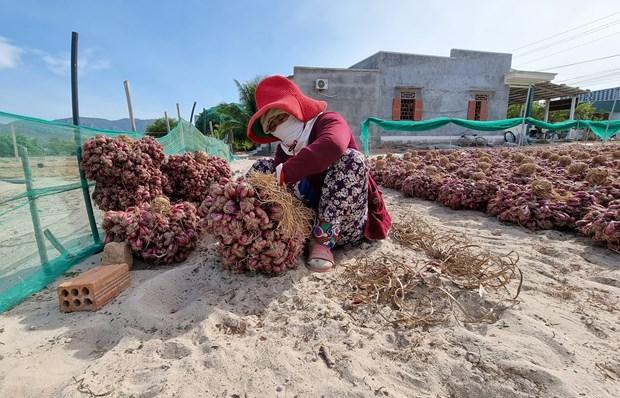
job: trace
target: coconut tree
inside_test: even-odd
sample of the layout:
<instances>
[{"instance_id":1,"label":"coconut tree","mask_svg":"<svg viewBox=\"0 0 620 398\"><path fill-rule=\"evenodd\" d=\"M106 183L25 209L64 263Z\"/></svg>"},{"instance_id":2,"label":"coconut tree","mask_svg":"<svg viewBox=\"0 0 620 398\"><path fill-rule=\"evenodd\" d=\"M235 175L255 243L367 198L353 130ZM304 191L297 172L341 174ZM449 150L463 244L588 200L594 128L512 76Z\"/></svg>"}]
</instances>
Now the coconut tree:
<instances>
[{"instance_id":1,"label":"coconut tree","mask_svg":"<svg viewBox=\"0 0 620 398\"><path fill-rule=\"evenodd\" d=\"M253 144L246 138L246 132L249 121L251 117L257 110L255 98L255 94L256 88L262 77L258 76L242 84L238 80L234 80L239 93L239 103L222 104L218 111L222 114L221 122L219 126L219 131L231 132L233 137L233 148L237 150L244 150L253 149Z\"/></svg>"}]
</instances>

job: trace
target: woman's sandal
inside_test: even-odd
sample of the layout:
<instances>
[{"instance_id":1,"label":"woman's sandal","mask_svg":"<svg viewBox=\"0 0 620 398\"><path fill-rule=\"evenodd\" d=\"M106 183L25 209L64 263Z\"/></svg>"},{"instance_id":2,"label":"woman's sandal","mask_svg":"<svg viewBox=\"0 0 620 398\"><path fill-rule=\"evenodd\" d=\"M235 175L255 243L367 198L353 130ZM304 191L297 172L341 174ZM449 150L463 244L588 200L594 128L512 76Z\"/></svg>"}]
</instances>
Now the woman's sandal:
<instances>
[{"instance_id":1,"label":"woman's sandal","mask_svg":"<svg viewBox=\"0 0 620 398\"><path fill-rule=\"evenodd\" d=\"M307 263L307 267L310 271L315 272L322 273L330 271L334 266L335 263L333 255L330 248L315 241L314 240L311 244L309 255Z\"/></svg>"}]
</instances>

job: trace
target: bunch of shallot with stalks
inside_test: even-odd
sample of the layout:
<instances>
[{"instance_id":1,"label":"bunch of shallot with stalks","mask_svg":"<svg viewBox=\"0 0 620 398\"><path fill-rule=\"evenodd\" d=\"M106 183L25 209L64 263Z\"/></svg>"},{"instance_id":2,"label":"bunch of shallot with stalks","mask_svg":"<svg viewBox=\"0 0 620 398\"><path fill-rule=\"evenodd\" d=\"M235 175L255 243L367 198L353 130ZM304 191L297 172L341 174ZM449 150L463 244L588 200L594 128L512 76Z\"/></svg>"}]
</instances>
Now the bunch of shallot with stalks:
<instances>
[{"instance_id":1,"label":"bunch of shallot with stalks","mask_svg":"<svg viewBox=\"0 0 620 398\"><path fill-rule=\"evenodd\" d=\"M156 197L162 194L162 186L167 180L159 169L164 160L163 148L153 137L145 137L138 140L134 140L126 136L121 136L113 138L107 136L99 135L94 138L87 140L83 146L83 159L81 165L88 179L96 182L96 186L92 196L95 203L101 210L124 210L132 206L147 203Z\"/></svg>"},{"instance_id":2,"label":"bunch of shallot with stalks","mask_svg":"<svg viewBox=\"0 0 620 398\"><path fill-rule=\"evenodd\" d=\"M198 151L194 153L187 153L169 156L166 161L161 167L162 171L167 178L167 183L164 187L164 192L173 202L180 201L186 201L200 203L207 195L212 184L231 177L231 170L225 160L214 156L210 156L203 152Z\"/></svg>"},{"instance_id":3,"label":"bunch of shallot with stalks","mask_svg":"<svg viewBox=\"0 0 620 398\"><path fill-rule=\"evenodd\" d=\"M270 274L277 274L296 266L297 260L302 253L306 238L309 236L314 213L283 187L278 186L275 176L254 172L246 177L241 177L234 181L230 181L223 185L216 184L212 186L209 194L202 203L199 210L207 231L216 237L224 266L236 272L251 272L255 271Z\"/></svg>"},{"instance_id":4,"label":"bunch of shallot with stalks","mask_svg":"<svg viewBox=\"0 0 620 398\"><path fill-rule=\"evenodd\" d=\"M190 202L181 202L173 204L164 196L159 196L150 202L131 207L124 211L109 211L104 214L103 227L106 233L106 242L128 242L133 253L141 257L147 262L159 264L168 264L185 260L196 246L201 233L201 226L196 207Z\"/></svg>"},{"instance_id":5,"label":"bunch of shallot with stalks","mask_svg":"<svg viewBox=\"0 0 620 398\"><path fill-rule=\"evenodd\" d=\"M591 207L589 212L585 215L583 219L577 222L578 229L584 234L591 237L596 243L605 245L612 250L620 253L620 200L614 200L606 207L595 205Z\"/></svg>"}]
</instances>

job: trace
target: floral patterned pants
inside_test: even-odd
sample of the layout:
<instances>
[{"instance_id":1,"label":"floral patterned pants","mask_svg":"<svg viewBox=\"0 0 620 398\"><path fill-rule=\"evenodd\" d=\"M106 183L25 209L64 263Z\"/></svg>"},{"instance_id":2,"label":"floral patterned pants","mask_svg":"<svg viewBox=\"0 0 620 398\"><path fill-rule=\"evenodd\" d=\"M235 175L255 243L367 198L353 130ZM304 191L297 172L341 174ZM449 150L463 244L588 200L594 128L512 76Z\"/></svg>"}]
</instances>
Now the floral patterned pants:
<instances>
[{"instance_id":1,"label":"floral patterned pants","mask_svg":"<svg viewBox=\"0 0 620 398\"><path fill-rule=\"evenodd\" d=\"M320 194L316 210L318 216L313 229L313 235L317 241L330 247L355 243L361 241L364 236L364 229L368 214L368 181L369 167L365 156L357 150L348 149L337 162L328 168ZM270 174L275 171L273 159L258 159L252 166L252 170Z\"/></svg>"}]
</instances>

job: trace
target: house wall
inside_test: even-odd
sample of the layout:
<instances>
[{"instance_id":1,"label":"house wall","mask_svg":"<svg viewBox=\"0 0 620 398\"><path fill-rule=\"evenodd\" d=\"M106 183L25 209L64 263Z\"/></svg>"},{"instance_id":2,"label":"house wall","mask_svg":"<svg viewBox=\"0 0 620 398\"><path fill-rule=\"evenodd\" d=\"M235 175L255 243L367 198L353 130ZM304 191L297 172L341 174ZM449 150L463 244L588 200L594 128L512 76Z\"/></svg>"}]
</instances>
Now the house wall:
<instances>
[{"instance_id":1,"label":"house wall","mask_svg":"<svg viewBox=\"0 0 620 398\"><path fill-rule=\"evenodd\" d=\"M379 81L379 72L375 70L361 70L325 68L317 68L295 67L292 79L301 89L305 94L313 98L328 102L328 110L339 112L347 120L359 145L360 126L362 120L378 113L378 100L380 96ZM315 89L315 81L320 78L328 80L328 89L319 91Z\"/></svg>"},{"instance_id":2,"label":"house wall","mask_svg":"<svg viewBox=\"0 0 620 398\"><path fill-rule=\"evenodd\" d=\"M392 101L398 87L416 88L424 104L422 119L428 119L442 116L466 118L468 101L474 99L475 92L483 92L489 94L488 113L488 120L505 118L508 104L509 87L504 84L504 75L510 71L511 63L511 54L481 52L453 49L448 57L383 52L379 52L346 69L294 67L293 81L309 96L327 101L330 109L340 112L348 122L357 137L360 132L360 124L366 117L375 116L388 120L392 118ZM467 131L461 127L449 125L440 129L414 134L419 135L459 135ZM319 93L314 87L317 78L329 79L329 89Z\"/></svg>"},{"instance_id":3,"label":"house wall","mask_svg":"<svg viewBox=\"0 0 620 398\"><path fill-rule=\"evenodd\" d=\"M389 53L381 53L378 66L381 71L381 97L379 107L379 117L387 119L392 118L392 101L397 87L414 87L419 89L424 106L423 119L429 119L437 117L451 117L466 118L468 101L473 99L476 92L489 93L488 120L505 118L508 104L509 87L504 84L504 75L509 72L511 64L511 54L488 53L458 50L451 50L451 57L444 57ZM457 126L449 126L424 133L429 135L460 134L465 130Z\"/></svg>"}]
</instances>

